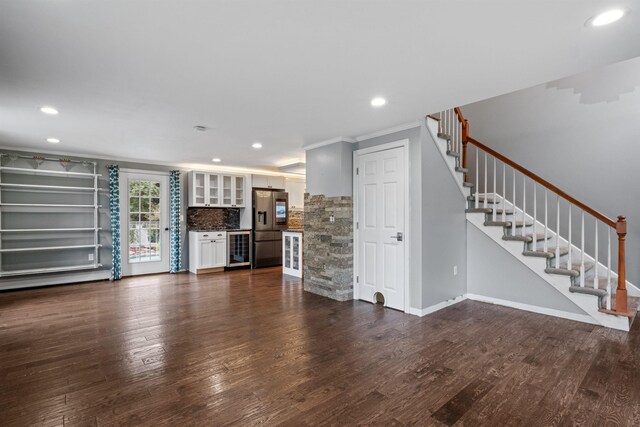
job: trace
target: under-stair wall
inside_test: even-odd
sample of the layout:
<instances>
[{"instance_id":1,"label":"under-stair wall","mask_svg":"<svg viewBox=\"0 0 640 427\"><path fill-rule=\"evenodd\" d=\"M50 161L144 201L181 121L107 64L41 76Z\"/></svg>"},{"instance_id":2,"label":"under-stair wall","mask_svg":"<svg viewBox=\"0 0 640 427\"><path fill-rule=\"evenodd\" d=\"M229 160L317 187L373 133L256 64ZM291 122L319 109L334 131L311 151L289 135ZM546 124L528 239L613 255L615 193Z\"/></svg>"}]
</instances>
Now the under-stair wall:
<instances>
[{"instance_id":1,"label":"under-stair wall","mask_svg":"<svg viewBox=\"0 0 640 427\"><path fill-rule=\"evenodd\" d=\"M421 128L422 154L422 183L422 207L423 227L422 240L423 296L422 300L425 314L463 295L466 291L467 267L465 197L459 188L459 184L449 170L447 159L443 157L425 123Z\"/></svg>"},{"instance_id":2,"label":"under-stair wall","mask_svg":"<svg viewBox=\"0 0 640 427\"><path fill-rule=\"evenodd\" d=\"M472 223L467 224L467 296L472 299L504 305L539 313L590 323L594 323L592 319L579 307L551 286L532 270L513 256L489 237Z\"/></svg>"}]
</instances>

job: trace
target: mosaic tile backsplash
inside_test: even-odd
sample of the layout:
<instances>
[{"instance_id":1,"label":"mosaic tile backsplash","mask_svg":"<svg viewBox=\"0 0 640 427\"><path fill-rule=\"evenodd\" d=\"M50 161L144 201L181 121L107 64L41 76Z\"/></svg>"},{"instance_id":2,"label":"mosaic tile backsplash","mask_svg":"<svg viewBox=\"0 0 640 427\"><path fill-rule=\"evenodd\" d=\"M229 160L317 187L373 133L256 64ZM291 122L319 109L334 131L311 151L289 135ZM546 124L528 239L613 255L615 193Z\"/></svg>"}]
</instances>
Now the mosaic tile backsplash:
<instances>
[{"instance_id":1,"label":"mosaic tile backsplash","mask_svg":"<svg viewBox=\"0 0 640 427\"><path fill-rule=\"evenodd\" d=\"M240 209L236 208L205 208L189 207L187 210L187 227L188 231L202 231L217 230L240 229Z\"/></svg>"}]
</instances>

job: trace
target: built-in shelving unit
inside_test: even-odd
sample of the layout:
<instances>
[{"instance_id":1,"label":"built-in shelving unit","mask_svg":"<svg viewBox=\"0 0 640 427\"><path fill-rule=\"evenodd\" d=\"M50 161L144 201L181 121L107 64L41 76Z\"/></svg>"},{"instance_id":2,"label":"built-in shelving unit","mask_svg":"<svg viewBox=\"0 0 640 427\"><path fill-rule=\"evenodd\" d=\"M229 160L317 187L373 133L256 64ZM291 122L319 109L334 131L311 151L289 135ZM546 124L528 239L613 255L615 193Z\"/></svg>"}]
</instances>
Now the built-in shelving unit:
<instances>
[{"instance_id":1,"label":"built-in shelving unit","mask_svg":"<svg viewBox=\"0 0 640 427\"><path fill-rule=\"evenodd\" d=\"M97 163L56 158L0 153L0 277L28 275L95 269L102 267L99 250L102 246L99 233L102 229L99 225L99 192L104 190L97 185L101 175L97 173ZM51 255L35 255L43 252ZM57 261L65 265L53 265ZM25 175L32 176L20 178Z\"/></svg>"}]
</instances>

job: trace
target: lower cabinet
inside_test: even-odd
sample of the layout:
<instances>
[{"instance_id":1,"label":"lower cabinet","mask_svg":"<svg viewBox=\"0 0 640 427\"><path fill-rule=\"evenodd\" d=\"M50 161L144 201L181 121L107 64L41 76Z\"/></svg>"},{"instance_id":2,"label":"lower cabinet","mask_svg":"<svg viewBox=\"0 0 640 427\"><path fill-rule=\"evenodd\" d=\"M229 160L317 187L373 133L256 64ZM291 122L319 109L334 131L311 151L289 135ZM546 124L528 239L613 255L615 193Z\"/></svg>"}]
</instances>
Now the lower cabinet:
<instances>
[{"instance_id":1,"label":"lower cabinet","mask_svg":"<svg viewBox=\"0 0 640 427\"><path fill-rule=\"evenodd\" d=\"M289 275L302 278L303 274L303 259L302 242L303 234L300 232L283 232L283 274Z\"/></svg>"},{"instance_id":2,"label":"lower cabinet","mask_svg":"<svg viewBox=\"0 0 640 427\"><path fill-rule=\"evenodd\" d=\"M203 270L222 268L226 266L227 236L226 232L214 231L216 232L189 232L189 271L196 274L204 272Z\"/></svg>"}]
</instances>

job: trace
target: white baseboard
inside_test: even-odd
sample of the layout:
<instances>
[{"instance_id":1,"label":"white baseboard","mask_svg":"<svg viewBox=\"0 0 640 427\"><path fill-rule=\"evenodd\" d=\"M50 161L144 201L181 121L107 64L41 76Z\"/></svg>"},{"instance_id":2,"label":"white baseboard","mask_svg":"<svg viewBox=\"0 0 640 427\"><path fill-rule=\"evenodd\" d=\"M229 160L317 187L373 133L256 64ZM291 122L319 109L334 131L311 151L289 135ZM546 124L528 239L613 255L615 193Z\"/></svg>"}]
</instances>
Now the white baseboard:
<instances>
[{"instance_id":1,"label":"white baseboard","mask_svg":"<svg viewBox=\"0 0 640 427\"><path fill-rule=\"evenodd\" d=\"M473 294L466 294L465 297L470 300L494 304L545 315L592 324L598 324L598 322L590 316L585 314L579 314L543 307L535 306L496 298Z\"/></svg>"},{"instance_id":2,"label":"white baseboard","mask_svg":"<svg viewBox=\"0 0 640 427\"><path fill-rule=\"evenodd\" d=\"M445 301L422 309L412 307L407 313L421 317L425 316L468 299L470 300L498 305L545 315L591 324L599 324L590 316L543 307L535 306L486 296L467 293L450 300Z\"/></svg>"},{"instance_id":3,"label":"white baseboard","mask_svg":"<svg viewBox=\"0 0 640 427\"><path fill-rule=\"evenodd\" d=\"M466 295L462 295L446 301L421 309L412 307L407 313L410 314L422 317L458 303L466 299Z\"/></svg>"}]
</instances>

